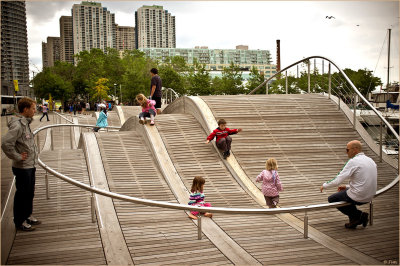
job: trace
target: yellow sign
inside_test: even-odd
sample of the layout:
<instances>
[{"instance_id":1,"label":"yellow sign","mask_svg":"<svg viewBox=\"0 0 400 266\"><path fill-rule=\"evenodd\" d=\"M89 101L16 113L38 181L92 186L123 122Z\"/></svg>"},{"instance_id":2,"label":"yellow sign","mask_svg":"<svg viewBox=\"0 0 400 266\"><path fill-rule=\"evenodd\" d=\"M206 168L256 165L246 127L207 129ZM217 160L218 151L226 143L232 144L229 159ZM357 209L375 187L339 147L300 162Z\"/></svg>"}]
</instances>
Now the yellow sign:
<instances>
[{"instance_id":1,"label":"yellow sign","mask_svg":"<svg viewBox=\"0 0 400 266\"><path fill-rule=\"evenodd\" d=\"M18 82L18 80L13 80L15 91L19 91Z\"/></svg>"}]
</instances>

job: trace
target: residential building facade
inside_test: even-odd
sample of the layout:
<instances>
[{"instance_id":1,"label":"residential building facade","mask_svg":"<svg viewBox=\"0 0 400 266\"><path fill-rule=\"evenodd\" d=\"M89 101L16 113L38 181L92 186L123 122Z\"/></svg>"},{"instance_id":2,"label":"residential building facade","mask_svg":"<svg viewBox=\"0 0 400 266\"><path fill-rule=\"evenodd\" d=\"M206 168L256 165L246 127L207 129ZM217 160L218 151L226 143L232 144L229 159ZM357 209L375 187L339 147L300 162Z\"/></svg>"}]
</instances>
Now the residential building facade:
<instances>
[{"instance_id":1,"label":"residential building facade","mask_svg":"<svg viewBox=\"0 0 400 266\"><path fill-rule=\"evenodd\" d=\"M59 20L60 28L60 60L63 61L68 62L73 64L74 62L74 58L73 33L73 29L72 16L61 16Z\"/></svg>"},{"instance_id":2,"label":"residential building facade","mask_svg":"<svg viewBox=\"0 0 400 266\"><path fill-rule=\"evenodd\" d=\"M106 7L102 7L100 3L83 1L81 4L74 4L72 8L73 32L74 55L86 50L89 51L93 48L97 48L103 50L105 53L107 47L116 48L116 38L115 15L108 11Z\"/></svg>"},{"instance_id":3,"label":"residential building facade","mask_svg":"<svg viewBox=\"0 0 400 266\"><path fill-rule=\"evenodd\" d=\"M127 50L134 50L136 46L135 41L135 27L123 26L116 25L116 42L117 44L116 49L120 51Z\"/></svg>"},{"instance_id":4,"label":"residential building facade","mask_svg":"<svg viewBox=\"0 0 400 266\"><path fill-rule=\"evenodd\" d=\"M30 90L29 83L29 67L28 46L27 31L26 8L24 1L0 1L1 15L1 94L4 95L19 95L32 97L34 92ZM15 93L14 80L18 80L18 91Z\"/></svg>"},{"instance_id":5,"label":"residential building facade","mask_svg":"<svg viewBox=\"0 0 400 266\"><path fill-rule=\"evenodd\" d=\"M229 67L231 63L237 65L244 71L249 71L253 66L268 78L276 73L276 66L272 64L270 52L267 50L254 50L242 49L226 49L209 49L205 46L201 47L197 46L194 48L144 48L138 49L145 53L149 57L164 62L167 58L167 57L182 56L188 65L193 65L195 59L200 63L205 64L207 70L214 71L222 71L224 67Z\"/></svg>"},{"instance_id":6,"label":"residential building facade","mask_svg":"<svg viewBox=\"0 0 400 266\"><path fill-rule=\"evenodd\" d=\"M60 37L47 37L47 43L42 43L42 61L43 67L49 67L54 66L54 65L56 61L60 61ZM45 50L43 53L43 48L45 48Z\"/></svg>"},{"instance_id":7,"label":"residential building facade","mask_svg":"<svg viewBox=\"0 0 400 266\"><path fill-rule=\"evenodd\" d=\"M164 10L162 6L152 5L154 6L143 6L135 12L136 44L136 48L176 48L176 40L175 17L168 13L168 10Z\"/></svg>"}]
</instances>

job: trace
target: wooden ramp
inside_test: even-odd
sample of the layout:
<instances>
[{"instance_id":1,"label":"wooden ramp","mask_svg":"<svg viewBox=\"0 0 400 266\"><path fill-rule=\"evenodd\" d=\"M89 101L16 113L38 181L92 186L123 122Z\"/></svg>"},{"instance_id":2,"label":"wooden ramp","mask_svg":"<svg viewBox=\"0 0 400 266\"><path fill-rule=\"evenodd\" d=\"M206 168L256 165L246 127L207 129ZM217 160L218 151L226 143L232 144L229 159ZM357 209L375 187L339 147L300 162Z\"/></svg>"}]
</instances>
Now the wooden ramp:
<instances>
[{"instance_id":1,"label":"wooden ramp","mask_svg":"<svg viewBox=\"0 0 400 266\"><path fill-rule=\"evenodd\" d=\"M285 191L280 194L280 205L285 207L315 204L327 202L327 197L335 192L332 188L320 193L319 189L322 183L335 177L348 159L345 150L346 143L351 140L358 139L364 143L364 152L378 163L378 188L382 188L393 180L397 175L397 170L385 163L379 163L378 156L370 150L357 132L352 129L352 125L346 117L333 102L323 96L315 95L254 95L240 97L240 102L236 96L223 96L201 97L211 109L216 119L224 118L228 123L229 128L243 128L243 132L233 137L232 149L236 157L247 176L254 179L263 169L267 158L275 157L279 165L279 171ZM398 209L398 184L395 189L374 200L374 225L364 229L352 230L344 230L344 224L347 218L335 209L311 213L309 218L310 224L322 232L382 262L386 260L398 261L399 232ZM360 207L363 211L368 211L368 204ZM297 213L298 218L302 219L303 215Z\"/></svg>"},{"instance_id":2,"label":"wooden ramp","mask_svg":"<svg viewBox=\"0 0 400 266\"><path fill-rule=\"evenodd\" d=\"M36 230L32 232L17 231L11 252L8 259L7 264L84 264L105 264L104 254L98 230L97 222L92 224L90 208L90 193L89 193L56 178L49 176L50 199L46 200L46 194L44 178L44 171L41 167L37 168L35 197L34 202L34 215L43 222L41 225L36 226ZM85 159L81 150L60 150L62 149L51 152L42 152L41 159L52 168L81 182L89 183Z\"/></svg>"},{"instance_id":3,"label":"wooden ramp","mask_svg":"<svg viewBox=\"0 0 400 266\"><path fill-rule=\"evenodd\" d=\"M204 144L207 135L198 122L191 115L167 114L156 117L156 125L162 137L174 164L185 185L189 190L194 176L200 175L206 179L205 189L206 201L217 207L261 208L238 184L227 169L211 144ZM246 251L263 264L294 264L298 263L307 264L329 263L334 264L347 264L355 263L310 239L304 239L302 234L273 215L263 217L214 214L213 220Z\"/></svg>"},{"instance_id":4,"label":"wooden ramp","mask_svg":"<svg viewBox=\"0 0 400 266\"><path fill-rule=\"evenodd\" d=\"M197 227L187 216L184 211L173 210L146 206L114 200L115 208L125 239L135 265L154 264L186 264L194 261L198 264L230 264L229 260L204 236L202 240L197 240ZM151 153L143 138L133 130L128 132L113 132L97 134L99 144L110 191L135 197L170 202L177 202L168 185L158 170Z\"/></svg>"}]
</instances>

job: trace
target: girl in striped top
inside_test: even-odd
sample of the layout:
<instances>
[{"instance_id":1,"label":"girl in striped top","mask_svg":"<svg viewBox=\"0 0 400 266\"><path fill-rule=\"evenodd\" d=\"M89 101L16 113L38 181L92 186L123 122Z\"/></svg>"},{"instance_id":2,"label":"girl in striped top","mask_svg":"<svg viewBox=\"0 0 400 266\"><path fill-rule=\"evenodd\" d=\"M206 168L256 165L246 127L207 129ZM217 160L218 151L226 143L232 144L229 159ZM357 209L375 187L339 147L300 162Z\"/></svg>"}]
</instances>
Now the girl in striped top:
<instances>
[{"instance_id":1,"label":"girl in striped top","mask_svg":"<svg viewBox=\"0 0 400 266\"><path fill-rule=\"evenodd\" d=\"M188 204L192 206L200 206L211 207L211 203L205 203L204 200L205 196L203 192L205 181L206 180L202 177L197 176L193 179L193 183L191 188L191 192L189 198L189 202ZM191 211L189 215L189 217L193 219L197 219L197 215L200 213L198 211ZM206 217L212 218L212 214L207 212L205 213L201 213L202 214Z\"/></svg>"}]
</instances>

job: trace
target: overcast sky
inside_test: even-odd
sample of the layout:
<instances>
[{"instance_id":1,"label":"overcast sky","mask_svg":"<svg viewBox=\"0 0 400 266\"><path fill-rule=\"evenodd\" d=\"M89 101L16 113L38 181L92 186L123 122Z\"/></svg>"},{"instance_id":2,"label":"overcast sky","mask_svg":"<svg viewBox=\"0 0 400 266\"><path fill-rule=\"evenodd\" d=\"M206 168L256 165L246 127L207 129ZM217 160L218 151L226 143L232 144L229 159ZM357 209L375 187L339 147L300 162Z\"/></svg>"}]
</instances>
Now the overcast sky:
<instances>
[{"instance_id":1,"label":"overcast sky","mask_svg":"<svg viewBox=\"0 0 400 266\"><path fill-rule=\"evenodd\" d=\"M320 1L157 1L101 1L102 5L115 15L117 24L124 26L134 26L134 12L143 5L161 5L176 18L176 48L194 48L194 46L207 46L211 49L234 49L238 44L248 45L250 49L270 50L274 64L276 64L276 40L281 39L281 68L287 66L305 57L316 55L324 56L334 61L339 67L355 69L366 68L372 71L386 83L387 77L387 29L392 28L391 47L390 81L399 81L399 1ZM28 41L30 62L30 71L37 71L42 69L41 44L49 36L59 36L59 18L63 15L71 15L72 5L81 1L41 2L27 2ZM334 16L329 20L325 16Z\"/></svg>"}]
</instances>

